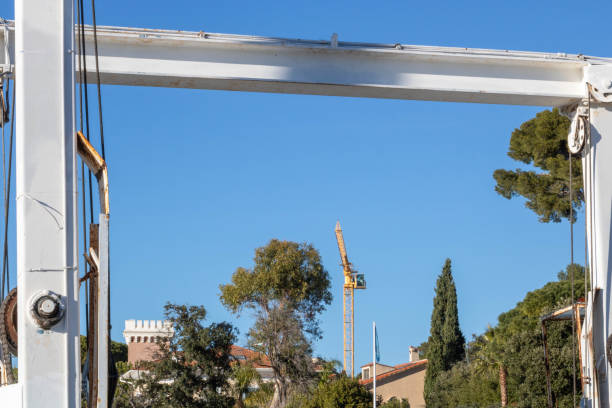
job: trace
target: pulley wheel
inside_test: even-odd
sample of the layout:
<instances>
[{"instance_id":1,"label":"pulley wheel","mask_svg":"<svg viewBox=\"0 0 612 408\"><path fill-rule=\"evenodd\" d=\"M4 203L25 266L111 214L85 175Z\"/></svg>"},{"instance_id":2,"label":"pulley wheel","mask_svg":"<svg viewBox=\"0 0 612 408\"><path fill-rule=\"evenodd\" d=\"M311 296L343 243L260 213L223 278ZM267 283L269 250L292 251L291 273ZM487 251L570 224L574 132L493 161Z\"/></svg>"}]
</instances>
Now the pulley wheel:
<instances>
[{"instance_id":1,"label":"pulley wheel","mask_svg":"<svg viewBox=\"0 0 612 408\"><path fill-rule=\"evenodd\" d=\"M5 344L8 348L9 352L15 356L17 356L18 335L17 330L17 288L13 288L1 303L0 308L0 343Z\"/></svg>"},{"instance_id":2,"label":"pulley wheel","mask_svg":"<svg viewBox=\"0 0 612 408\"><path fill-rule=\"evenodd\" d=\"M582 116L578 115L572 122L568 136L567 142L569 151L573 154L579 154L583 149L585 145L588 124L587 120Z\"/></svg>"}]
</instances>

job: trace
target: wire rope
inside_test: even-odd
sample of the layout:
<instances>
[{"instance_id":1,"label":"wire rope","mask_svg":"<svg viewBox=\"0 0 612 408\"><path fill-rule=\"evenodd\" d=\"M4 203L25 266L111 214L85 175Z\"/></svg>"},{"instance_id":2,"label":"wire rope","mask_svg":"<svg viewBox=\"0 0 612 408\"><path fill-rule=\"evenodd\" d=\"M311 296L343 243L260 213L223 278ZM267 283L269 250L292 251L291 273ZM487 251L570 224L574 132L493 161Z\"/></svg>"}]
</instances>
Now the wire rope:
<instances>
[{"instance_id":1,"label":"wire rope","mask_svg":"<svg viewBox=\"0 0 612 408\"><path fill-rule=\"evenodd\" d=\"M96 80L97 90L99 121L99 126L101 145L102 158L106 161L105 148L104 137L103 118L102 109L101 90L101 86L99 66L98 39L97 41L97 29L95 9L95 0L91 0L92 14L92 20L94 40L94 48L96 71Z\"/></svg>"},{"instance_id":2,"label":"wire rope","mask_svg":"<svg viewBox=\"0 0 612 408\"><path fill-rule=\"evenodd\" d=\"M85 57L86 53L85 42L84 9L84 4L83 0L76 0L77 5L79 29L79 64L82 60L83 68L81 71L81 84L80 86L81 98L80 110L81 114L81 130L83 130L83 113L85 117L84 125L87 141L91 141L91 132L89 120L89 105L87 75L87 70ZM93 24L93 41L95 62L99 128L102 157L106 161L102 104L100 72L99 65L99 55L97 35L97 26L95 10L95 1L91 0L91 8ZM93 209L93 200L92 177L91 170L88 169L89 205L89 214L90 224L94 224ZM86 308L88 333L88 339L91 334L89 324L89 315L92 305L89 305L88 285L86 285L85 291L88 304ZM84 248L87 252L86 237L86 228L84 219L83 229L84 239ZM110 316L110 289L107 298L108 315ZM82 161L82 185L84 191L84 166ZM85 215L85 198L83 198L83 211ZM108 323L109 331L111 326L109 318ZM91 361L89 367L92 367L93 362ZM95 279L95 277L90 276L89 279Z\"/></svg>"},{"instance_id":3,"label":"wire rope","mask_svg":"<svg viewBox=\"0 0 612 408\"><path fill-rule=\"evenodd\" d=\"M76 0L77 12L77 35L78 59L79 81L79 109L80 129L83 133L84 120L83 122L83 90L84 74L81 62L82 62L83 54L81 44L81 38L83 34L81 23L80 3ZM89 266L86 255L88 247L87 242L86 204L85 181L85 167L83 161L81 161L81 192L82 210L83 218L82 223L84 270L84 276L88 276ZM88 349L89 341L89 289L87 283L85 285L85 310L86 344Z\"/></svg>"},{"instance_id":4,"label":"wire rope","mask_svg":"<svg viewBox=\"0 0 612 408\"><path fill-rule=\"evenodd\" d=\"M6 149L5 132L5 112L1 112L1 116L0 120L1 122L0 126L2 127L2 167L3 189L3 196L6 196L6 165L5 161L6 157L5 147ZM6 84L7 88L7 96L4 100L8 99L9 91L9 85L10 83L7 76ZM8 106L4 106L4 109L8 109ZM2 298L4 297L4 293L2 293ZM0 87L3 92L3 87Z\"/></svg>"},{"instance_id":5,"label":"wire rope","mask_svg":"<svg viewBox=\"0 0 612 408\"><path fill-rule=\"evenodd\" d=\"M588 284L587 279L590 275L592 271L590 258L588 255L588 233L587 220L585 216L585 281L584 283L585 287L585 308L586 306L586 301L588 290ZM588 126L586 127L587 131L586 135L587 139L584 146L590 148L591 144L591 130L590 126L591 120L591 94L589 85L587 83L588 111ZM589 160L583 161L586 163L590 163L590 150L589 151ZM590 166L587 174L590 178ZM591 213L587 206L585 209L585 215L587 210ZM590 186L589 190L593 189ZM591 277L591 284L593 280ZM585 318L586 316L586 309L585 311ZM589 202L591 201L589 198Z\"/></svg>"},{"instance_id":6,"label":"wire rope","mask_svg":"<svg viewBox=\"0 0 612 408\"><path fill-rule=\"evenodd\" d=\"M5 148L6 143L5 140L5 111L0 112L0 125L2 128L2 166L3 188L3 196L6 196L6 181ZM5 295L5 283L4 270L0 279L0 302L4 299ZM8 103L9 93L9 82L6 78L7 90L6 99L3 94L2 96L5 103L4 110L9 108L5 105ZM4 78L0 78L0 84L4 85ZM0 92L4 92L4 86L0 87Z\"/></svg>"},{"instance_id":7,"label":"wire rope","mask_svg":"<svg viewBox=\"0 0 612 408\"><path fill-rule=\"evenodd\" d=\"M576 396L576 355L575 320L576 316L575 315L576 307L574 299L575 299L574 276L574 231L573 226L574 222L573 207L573 185L572 181L573 179L572 164L573 156L571 151L569 151L569 190L570 212L570 264L571 294L572 316L572 379L573 399L572 405L575 406Z\"/></svg>"},{"instance_id":8,"label":"wire rope","mask_svg":"<svg viewBox=\"0 0 612 408\"><path fill-rule=\"evenodd\" d=\"M85 29L84 24L84 9L83 0L78 0L78 5L81 39L80 37L81 45L81 55L83 66L83 89L84 93L85 133L86 139L90 141L90 135L88 93L87 68L85 55L86 55L85 35L84 33ZM90 169L88 171L89 206L90 224L93 223L93 203L92 180L92 175Z\"/></svg>"},{"instance_id":9,"label":"wire rope","mask_svg":"<svg viewBox=\"0 0 612 408\"><path fill-rule=\"evenodd\" d=\"M12 158L14 134L15 109L12 109L10 122L11 124L9 136L9 157L7 175L7 189L4 198L4 202L5 206L4 210L4 234L3 257L3 270L2 274L3 278L3 288L10 288L9 260L8 249L8 222L9 218L10 202L9 198L11 189L12 162ZM13 85L11 106L15 107L15 78L13 78Z\"/></svg>"},{"instance_id":10,"label":"wire rope","mask_svg":"<svg viewBox=\"0 0 612 408\"><path fill-rule=\"evenodd\" d=\"M97 99L98 97L98 111L99 125L102 159L106 162L105 146L102 105L101 88L99 65L99 58L97 32L97 26L95 8L95 0L91 0L93 33L94 37L94 48L96 71ZM110 346L111 314L111 306L110 301L111 295L111 291L110 287L111 283L110 273L107 273L107 317L107 324L108 330L107 332L109 341L108 343ZM112 366L109 366L109 381L111 373L116 373L112 356L109 352L109 362ZM109 400L112 404L113 399L113 395L109 394Z\"/></svg>"}]
</instances>

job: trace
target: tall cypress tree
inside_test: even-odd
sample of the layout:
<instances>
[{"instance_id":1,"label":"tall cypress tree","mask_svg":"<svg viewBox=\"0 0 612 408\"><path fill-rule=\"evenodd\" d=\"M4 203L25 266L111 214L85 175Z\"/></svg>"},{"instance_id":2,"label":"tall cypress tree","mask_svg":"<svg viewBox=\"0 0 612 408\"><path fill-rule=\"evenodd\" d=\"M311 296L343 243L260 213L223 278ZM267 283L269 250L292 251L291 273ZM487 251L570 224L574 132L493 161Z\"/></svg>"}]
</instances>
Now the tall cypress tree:
<instances>
[{"instance_id":1,"label":"tall cypress tree","mask_svg":"<svg viewBox=\"0 0 612 408\"><path fill-rule=\"evenodd\" d=\"M465 340L459 326L456 289L451 270L451 259L446 259L442 272L438 278L435 291L434 304L431 320L431 325L426 356L428 361L424 390L425 398L428 407L436 407L435 388L435 380L440 372L450 369L452 365L464 358L465 348L464 350Z\"/></svg>"}]
</instances>

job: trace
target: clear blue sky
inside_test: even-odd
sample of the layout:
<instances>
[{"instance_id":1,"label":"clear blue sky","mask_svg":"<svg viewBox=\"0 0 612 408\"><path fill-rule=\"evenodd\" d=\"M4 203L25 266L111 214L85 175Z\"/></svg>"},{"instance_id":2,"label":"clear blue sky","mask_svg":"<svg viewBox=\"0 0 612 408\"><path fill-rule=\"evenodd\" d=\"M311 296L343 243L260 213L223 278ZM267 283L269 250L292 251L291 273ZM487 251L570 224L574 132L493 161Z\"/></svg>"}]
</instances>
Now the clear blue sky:
<instances>
[{"instance_id":1,"label":"clear blue sky","mask_svg":"<svg viewBox=\"0 0 612 408\"><path fill-rule=\"evenodd\" d=\"M315 344L317 355L342 360L342 277L333 227L341 219L350 260L367 277L368 289L356 293L356 366L366 363L371 357L371 321L377 320L383 363L397 364L408 361L408 347L427 340L435 281L446 257L451 257L457 287L461 327L466 337L479 333L530 291L553 279L569 262L569 224L540 224L519 198L508 202L494 192L493 170L518 167L506 154L511 131L541 108L381 100L105 86L103 92L107 156L110 170L113 339L121 341L124 319L160 319L165 301L205 305L211 321L227 320L239 326L242 345L251 322L247 315L238 319L219 305L217 285L228 282L235 267L252 265L253 250L273 238L310 242L319 249L333 281L334 302L321 317L324 338ZM580 53L612 57L608 17L612 12L612 2L596 1L582 7L571 1L461 2L338 1L276 2L115 1L98 1L98 24L323 39L337 31L340 40ZM576 230L576 252L583 253L582 216ZM12 1L0 4L1 17L14 18Z\"/></svg>"}]
</instances>

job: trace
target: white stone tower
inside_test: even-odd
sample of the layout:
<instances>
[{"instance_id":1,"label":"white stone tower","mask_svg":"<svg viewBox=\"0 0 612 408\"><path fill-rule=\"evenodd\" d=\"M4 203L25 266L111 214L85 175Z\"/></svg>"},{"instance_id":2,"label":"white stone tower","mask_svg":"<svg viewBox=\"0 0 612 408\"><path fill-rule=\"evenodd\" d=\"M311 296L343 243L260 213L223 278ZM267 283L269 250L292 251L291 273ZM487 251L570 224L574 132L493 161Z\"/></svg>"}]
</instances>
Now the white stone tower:
<instances>
[{"instance_id":1,"label":"white stone tower","mask_svg":"<svg viewBox=\"0 0 612 408\"><path fill-rule=\"evenodd\" d=\"M156 354L159 350L158 340L162 337L170 337L174 335L174 330L170 321L154 320L132 320L125 320L125 329L123 333L126 342L128 346L128 362L134 364L140 361L150 361L154 359Z\"/></svg>"}]
</instances>

